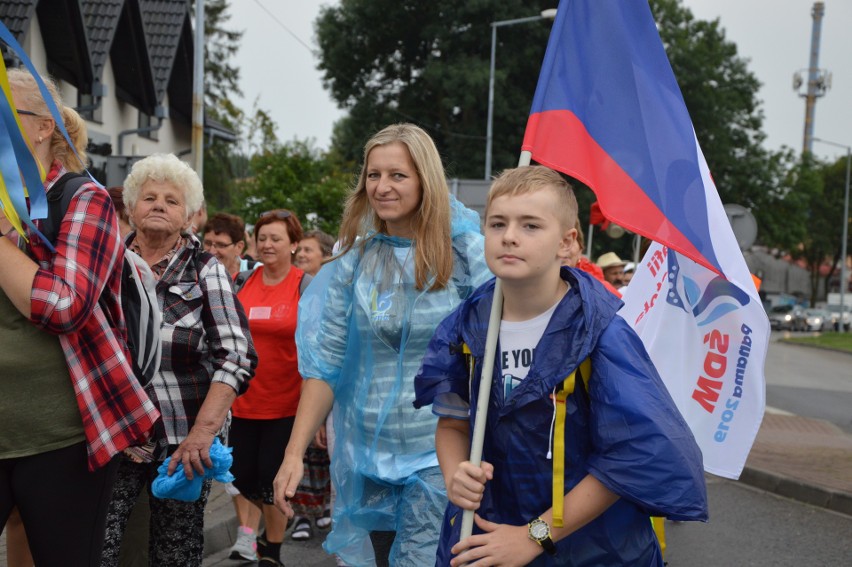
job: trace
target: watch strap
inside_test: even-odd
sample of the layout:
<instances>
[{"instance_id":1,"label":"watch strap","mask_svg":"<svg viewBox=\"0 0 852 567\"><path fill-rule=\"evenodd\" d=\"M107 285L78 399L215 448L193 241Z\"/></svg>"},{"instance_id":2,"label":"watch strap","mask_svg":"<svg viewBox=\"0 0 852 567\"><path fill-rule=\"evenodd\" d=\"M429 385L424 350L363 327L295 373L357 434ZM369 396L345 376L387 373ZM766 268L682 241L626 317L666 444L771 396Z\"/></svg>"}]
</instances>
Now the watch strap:
<instances>
[{"instance_id":1,"label":"watch strap","mask_svg":"<svg viewBox=\"0 0 852 567\"><path fill-rule=\"evenodd\" d=\"M555 544L550 535L550 526L545 521L538 517L528 523L529 537L543 548L549 555L556 555L557 551ZM536 526L543 526L546 531L545 535L542 539L533 535L534 527Z\"/></svg>"}]
</instances>

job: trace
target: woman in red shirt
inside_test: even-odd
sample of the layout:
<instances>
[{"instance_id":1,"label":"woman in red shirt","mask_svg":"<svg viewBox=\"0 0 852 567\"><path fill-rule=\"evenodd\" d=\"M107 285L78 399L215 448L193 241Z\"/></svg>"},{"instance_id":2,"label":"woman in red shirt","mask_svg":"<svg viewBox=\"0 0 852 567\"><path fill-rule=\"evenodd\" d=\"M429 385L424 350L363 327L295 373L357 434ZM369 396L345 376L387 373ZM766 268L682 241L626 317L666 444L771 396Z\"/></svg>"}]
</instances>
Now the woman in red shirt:
<instances>
[{"instance_id":1,"label":"woman in red shirt","mask_svg":"<svg viewBox=\"0 0 852 567\"><path fill-rule=\"evenodd\" d=\"M280 547L286 528L286 518L273 504L273 480L283 457L290 435L299 401L302 379L299 374L295 338L298 305L301 289L310 277L291 263L302 236L302 227L295 215L283 208L262 213L255 226L255 238L260 261L264 264L252 272L239 289L238 296L248 317L250 330L259 359L257 371L248 391L237 399L232 406L233 419L229 437L234 459L232 471L236 478L234 485L244 496L262 509L266 530L257 540L257 554L263 565L280 565Z\"/></svg>"}]
</instances>

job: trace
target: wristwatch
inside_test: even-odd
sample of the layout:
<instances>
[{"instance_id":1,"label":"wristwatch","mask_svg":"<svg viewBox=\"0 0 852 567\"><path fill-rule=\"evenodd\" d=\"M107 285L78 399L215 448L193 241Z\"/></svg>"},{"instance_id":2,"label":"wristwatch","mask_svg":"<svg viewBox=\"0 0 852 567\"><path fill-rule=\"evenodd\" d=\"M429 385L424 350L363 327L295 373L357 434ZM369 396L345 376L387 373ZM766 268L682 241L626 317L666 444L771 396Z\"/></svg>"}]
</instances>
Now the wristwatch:
<instances>
[{"instance_id":1,"label":"wristwatch","mask_svg":"<svg viewBox=\"0 0 852 567\"><path fill-rule=\"evenodd\" d=\"M545 551L551 555L556 555L557 551L556 547L551 537L550 527L545 521L538 517L528 523L528 537L542 547Z\"/></svg>"}]
</instances>

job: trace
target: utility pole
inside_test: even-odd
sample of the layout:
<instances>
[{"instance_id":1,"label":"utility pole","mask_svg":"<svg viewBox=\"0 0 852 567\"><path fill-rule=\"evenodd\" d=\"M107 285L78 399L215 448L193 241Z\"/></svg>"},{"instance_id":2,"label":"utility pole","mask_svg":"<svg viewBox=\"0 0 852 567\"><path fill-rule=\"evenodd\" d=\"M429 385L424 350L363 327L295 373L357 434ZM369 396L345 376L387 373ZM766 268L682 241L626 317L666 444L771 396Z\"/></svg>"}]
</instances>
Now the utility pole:
<instances>
[{"instance_id":1,"label":"utility pole","mask_svg":"<svg viewBox=\"0 0 852 567\"><path fill-rule=\"evenodd\" d=\"M793 84L794 90L798 91L802 86L806 87L805 92L798 95L806 99L805 116L802 153L812 152L812 142L814 127L814 116L816 99L825 95L831 86L831 75L827 70L818 68L822 20L825 10L824 2L818 0L813 6L811 14L813 19L810 54L809 68L795 73ZM806 86L802 77L803 73L808 77Z\"/></svg>"},{"instance_id":2,"label":"utility pole","mask_svg":"<svg viewBox=\"0 0 852 567\"><path fill-rule=\"evenodd\" d=\"M192 104L192 148L194 160L194 168L199 177L203 182L203 161L204 141L203 134L204 98L204 0L196 0L195 13L195 30L193 81Z\"/></svg>"}]
</instances>

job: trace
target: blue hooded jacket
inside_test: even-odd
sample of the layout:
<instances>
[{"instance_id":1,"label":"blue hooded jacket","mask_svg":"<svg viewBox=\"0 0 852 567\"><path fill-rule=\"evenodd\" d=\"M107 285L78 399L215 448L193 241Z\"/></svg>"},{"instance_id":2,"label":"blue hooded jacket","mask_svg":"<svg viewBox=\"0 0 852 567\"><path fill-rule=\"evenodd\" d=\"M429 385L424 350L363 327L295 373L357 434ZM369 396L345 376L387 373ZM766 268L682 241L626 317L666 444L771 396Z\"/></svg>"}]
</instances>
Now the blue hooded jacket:
<instances>
[{"instance_id":1,"label":"blue hooded jacket","mask_svg":"<svg viewBox=\"0 0 852 567\"><path fill-rule=\"evenodd\" d=\"M591 277L575 269L563 268L560 276L572 286L557 307L533 355L527 377L506 396L499 365L495 365L482 459L494 465L494 477L486 486L479 514L489 521L521 526L552 508L552 462L550 456L554 409L553 390L588 357L592 369L588 392L580 379L566 402L564 490L566 494L589 473L621 498L594 521L556 543L558 555L541 554L532 565L663 565L662 557L648 516L664 516L674 520L707 520L708 514L701 453L692 434L666 390L638 336L616 312L622 303ZM455 393L471 404L470 431L474 430L475 410L494 286L493 280L480 287L440 325L429 346L415 382L416 408L430 404L441 394ZM449 550L459 539L461 509L450 503L445 514L437 565L447 565L452 556ZM474 383L469 384L467 363L457 347L466 342L475 360Z\"/></svg>"}]
</instances>

